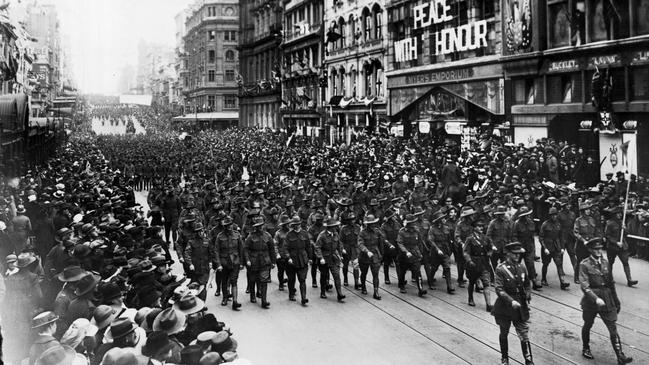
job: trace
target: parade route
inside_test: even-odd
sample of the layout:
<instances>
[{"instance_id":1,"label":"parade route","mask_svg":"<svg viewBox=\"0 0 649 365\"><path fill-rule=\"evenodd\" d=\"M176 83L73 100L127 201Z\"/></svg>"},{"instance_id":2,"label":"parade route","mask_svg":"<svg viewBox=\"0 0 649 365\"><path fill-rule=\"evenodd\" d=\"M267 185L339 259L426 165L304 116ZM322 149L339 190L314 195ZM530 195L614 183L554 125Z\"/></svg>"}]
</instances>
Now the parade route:
<instances>
[{"instance_id":1,"label":"parade route","mask_svg":"<svg viewBox=\"0 0 649 365\"><path fill-rule=\"evenodd\" d=\"M257 364L270 364L295 365L304 364L306 358L310 364L338 363L343 364L496 364L499 360L498 328L492 315L485 311L482 294L476 294L476 307L468 307L466 289L456 288L456 295L447 295L440 270L437 274L437 290L431 291L423 298L417 297L415 285L409 284L407 294L398 293L396 271L391 270L391 285L384 285L381 271L381 301L374 300L370 294L364 295L350 286L344 287L345 303L337 303L334 291L329 292L326 300L319 297L320 289L310 288L310 275L307 279L308 307L288 300L288 291L278 291L276 269L272 270L272 281L268 293L271 307L267 310L249 302L249 295L244 293L246 285L245 268L239 276L239 298L243 306L238 313L220 305L222 297L214 297L215 287L209 288L206 304L210 311L232 328L239 343L239 354ZM564 261L564 269L571 284L570 291L560 291L555 267L551 266L548 275L550 286L532 294L531 311L531 332L532 349L537 364L571 364L600 365L616 363L604 324L597 318L591 334L591 347L595 360L586 360L581 355L581 310L579 304L582 294L578 286L572 283L572 270L566 257ZM618 330L627 349L626 354L634 358L634 363L649 364L649 316L643 287L649 283L649 262L631 258L631 266L640 284L635 288L626 287L621 265L617 262L614 267L617 289L623 305L618 321ZM512 328L509 335L511 364L524 364L520 351L519 342ZM146 192L136 192L137 201L147 209ZM455 282L457 271L453 264L452 274ZM490 288L492 301L497 297ZM180 273L180 267L176 264L175 271ZM371 282L367 286L371 293Z\"/></svg>"},{"instance_id":2,"label":"parade route","mask_svg":"<svg viewBox=\"0 0 649 365\"><path fill-rule=\"evenodd\" d=\"M111 125L107 120L103 126L98 118L92 119L92 127L93 131L99 135L124 134L125 134L126 130L126 125L121 123L118 125ZM142 134L146 132L138 120L137 119L134 119L134 126L137 134Z\"/></svg>"}]
</instances>

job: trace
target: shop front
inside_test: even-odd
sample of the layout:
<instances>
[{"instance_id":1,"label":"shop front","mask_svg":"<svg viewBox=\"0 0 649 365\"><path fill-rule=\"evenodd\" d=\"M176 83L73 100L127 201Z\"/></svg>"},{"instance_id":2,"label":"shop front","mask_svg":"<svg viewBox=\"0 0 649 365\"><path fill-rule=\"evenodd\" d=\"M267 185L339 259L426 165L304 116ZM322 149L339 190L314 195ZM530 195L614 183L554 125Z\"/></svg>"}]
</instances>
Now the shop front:
<instances>
[{"instance_id":1,"label":"shop front","mask_svg":"<svg viewBox=\"0 0 649 365\"><path fill-rule=\"evenodd\" d=\"M600 162L602 179L609 172L649 173L649 144L642 144L636 148L636 140L642 136L649 136L649 50L630 51L609 47L604 49L582 50L575 52L549 52L533 61L504 63L508 87L511 98L511 117L515 142L533 145L537 139L547 137L577 145Z\"/></svg>"}]
</instances>

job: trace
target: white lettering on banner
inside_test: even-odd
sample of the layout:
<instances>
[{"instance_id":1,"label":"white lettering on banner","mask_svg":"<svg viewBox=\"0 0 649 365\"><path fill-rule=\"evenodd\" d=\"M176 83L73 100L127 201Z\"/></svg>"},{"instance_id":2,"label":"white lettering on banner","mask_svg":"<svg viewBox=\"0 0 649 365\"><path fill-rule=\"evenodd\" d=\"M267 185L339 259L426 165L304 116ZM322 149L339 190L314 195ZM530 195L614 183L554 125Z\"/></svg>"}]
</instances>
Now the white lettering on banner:
<instances>
[{"instance_id":1,"label":"white lettering on banner","mask_svg":"<svg viewBox=\"0 0 649 365\"><path fill-rule=\"evenodd\" d=\"M410 61L417 58L417 38L409 38L395 42L394 43L395 57L395 61L398 62Z\"/></svg>"},{"instance_id":2,"label":"white lettering on banner","mask_svg":"<svg viewBox=\"0 0 649 365\"><path fill-rule=\"evenodd\" d=\"M437 24L449 21L453 19L453 17L447 13L450 11L450 5L447 4L447 0L434 0L429 3L416 6L413 8L414 14L414 27L415 29L427 27L433 24Z\"/></svg>"},{"instance_id":3,"label":"white lettering on banner","mask_svg":"<svg viewBox=\"0 0 649 365\"><path fill-rule=\"evenodd\" d=\"M465 51L477 49L487 46L487 20L482 20L472 23L463 25L456 28L444 29L438 32L435 32L435 55L444 55L459 51Z\"/></svg>"}]
</instances>

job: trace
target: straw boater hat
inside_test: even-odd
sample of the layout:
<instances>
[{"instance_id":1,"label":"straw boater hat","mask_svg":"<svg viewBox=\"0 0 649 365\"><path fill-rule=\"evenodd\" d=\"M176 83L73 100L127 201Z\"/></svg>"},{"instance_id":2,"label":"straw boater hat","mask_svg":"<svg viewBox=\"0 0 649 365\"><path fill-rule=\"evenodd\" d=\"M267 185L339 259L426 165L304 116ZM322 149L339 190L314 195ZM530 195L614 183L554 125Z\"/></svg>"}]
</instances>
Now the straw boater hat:
<instances>
[{"instance_id":1,"label":"straw boater hat","mask_svg":"<svg viewBox=\"0 0 649 365\"><path fill-rule=\"evenodd\" d=\"M36 329L52 323L56 322L59 318L56 314L50 311L46 311L36 316L32 319L32 323L31 327L32 329Z\"/></svg>"}]
</instances>

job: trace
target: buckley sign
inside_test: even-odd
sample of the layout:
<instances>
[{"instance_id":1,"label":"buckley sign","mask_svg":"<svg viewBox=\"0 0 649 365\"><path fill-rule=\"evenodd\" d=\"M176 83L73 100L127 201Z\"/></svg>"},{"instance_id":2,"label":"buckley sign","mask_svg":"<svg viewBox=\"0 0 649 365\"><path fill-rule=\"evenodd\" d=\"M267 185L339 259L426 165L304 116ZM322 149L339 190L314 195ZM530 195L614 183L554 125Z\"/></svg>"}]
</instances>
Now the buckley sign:
<instances>
[{"instance_id":1,"label":"buckley sign","mask_svg":"<svg viewBox=\"0 0 649 365\"><path fill-rule=\"evenodd\" d=\"M435 41L434 52L435 55L444 55L452 53L472 50L487 47L487 20L481 20L474 22L461 25L457 27L442 29L431 34ZM414 29L426 28L430 26L452 21L455 18L449 13L452 7L448 4L449 0L431 0L430 2L413 7ZM417 58L417 38L407 38L394 43L395 51L395 62L401 62L413 60Z\"/></svg>"}]
</instances>

